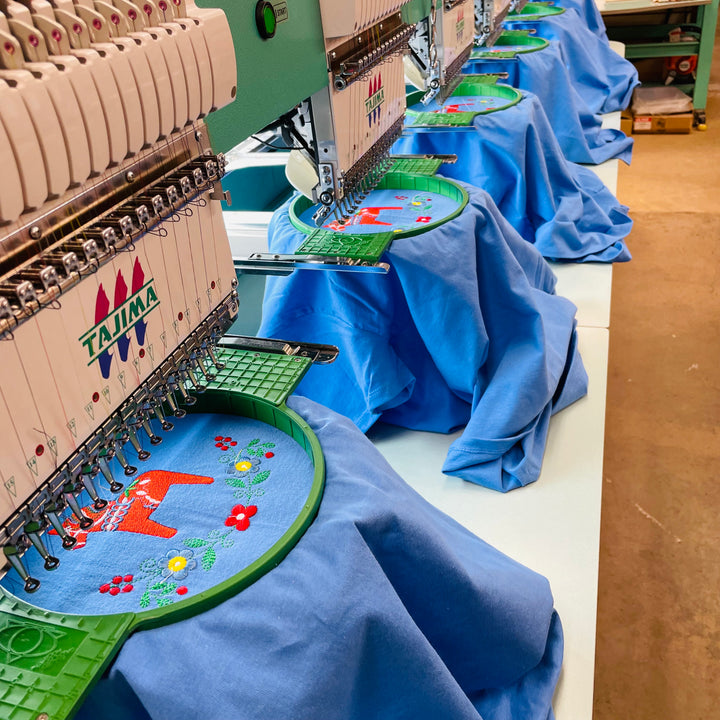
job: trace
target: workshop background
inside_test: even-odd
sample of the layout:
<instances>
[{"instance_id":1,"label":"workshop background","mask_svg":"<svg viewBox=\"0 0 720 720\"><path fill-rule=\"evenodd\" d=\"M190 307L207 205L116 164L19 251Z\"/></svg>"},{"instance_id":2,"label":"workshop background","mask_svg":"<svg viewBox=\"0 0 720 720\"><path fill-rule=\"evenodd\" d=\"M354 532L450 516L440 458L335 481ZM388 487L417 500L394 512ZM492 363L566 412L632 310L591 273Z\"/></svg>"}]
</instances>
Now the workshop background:
<instances>
[{"instance_id":1,"label":"workshop background","mask_svg":"<svg viewBox=\"0 0 720 720\"><path fill-rule=\"evenodd\" d=\"M614 267L605 448L594 709L594 720L680 718L687 720L719 718L720 636L720 335L720 210L716 193L720 185L720 55L716 44L707 106L708 130L687 135L636 135L632 166L620 165L618 199L630 206L635 224L628 241L634 261Z\"/></svg>"}]
</instances>

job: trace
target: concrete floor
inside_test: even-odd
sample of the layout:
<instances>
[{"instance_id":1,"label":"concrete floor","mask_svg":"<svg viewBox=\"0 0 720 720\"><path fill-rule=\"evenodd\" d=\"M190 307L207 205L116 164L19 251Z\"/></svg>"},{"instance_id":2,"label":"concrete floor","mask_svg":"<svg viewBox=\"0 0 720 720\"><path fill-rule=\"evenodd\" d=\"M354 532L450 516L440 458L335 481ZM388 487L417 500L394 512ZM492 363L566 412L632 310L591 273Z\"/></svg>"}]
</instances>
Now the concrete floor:
<instances>
[{"instance_id":1,"label":"concrete floor","mask_svg":"<svg viewBox=\"0 0 720 720\"><path fill-rule=\"evenodd\" d=\"M628 242L634 261L614 268L602 523L594 720L711 720L720 718L720 112L720 54L717 49L708 107L708 131L676 136L637 136L632 167L620 169L618 197L630 207L635 225Z\"/></svg>"}]
</instances>

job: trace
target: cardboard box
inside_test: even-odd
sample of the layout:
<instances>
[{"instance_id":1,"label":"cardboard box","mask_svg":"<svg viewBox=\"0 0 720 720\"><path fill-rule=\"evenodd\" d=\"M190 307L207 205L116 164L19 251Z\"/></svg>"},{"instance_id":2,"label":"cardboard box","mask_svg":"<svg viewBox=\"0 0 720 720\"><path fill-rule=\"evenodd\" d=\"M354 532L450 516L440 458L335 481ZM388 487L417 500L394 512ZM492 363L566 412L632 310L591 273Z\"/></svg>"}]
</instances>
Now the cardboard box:
<instances>
[{"instance_id":1,"label":"cardboard box","mask_svg":"<svg viewBox=\"0 0 720 720\"><path fill-rule=\"evenodd\" d=\"M620 130L627 136L629 136L632 134L632 130L633 120L632 115L629 110L623 110L621 116Z\"/></svg>"},{"instance_id":2,"label":"cardboard box","mask_svg":"<svg viewBox=\"0 0 720 720\"><path fill-rule=\"evenodd\" d=\"M633 115L632 132L636 134L663 133L668 134L675 134L690 133L693 123L693 113L648 115Z\"/></svg>"}]
</instances>

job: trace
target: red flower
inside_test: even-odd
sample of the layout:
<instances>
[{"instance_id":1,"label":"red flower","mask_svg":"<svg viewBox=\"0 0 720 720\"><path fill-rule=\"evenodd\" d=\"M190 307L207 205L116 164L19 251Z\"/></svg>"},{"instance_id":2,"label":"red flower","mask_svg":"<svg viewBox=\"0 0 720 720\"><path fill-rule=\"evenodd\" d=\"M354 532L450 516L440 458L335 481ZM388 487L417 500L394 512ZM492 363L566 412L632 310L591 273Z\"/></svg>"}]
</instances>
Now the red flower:
<instances>
[{"instance_id":1,"label":"red flower","mask_svg":"<svg viewBox=\"0 0 720 720\"><path fill-rule=\"evenodd\" d=\"M250 518L254 516L257 512L257 507L253 505L246 507L240 504L233 507L230 516L225 520L225 525L230 527L234 526L237 530L242 531L246 530L250 524Z\"/></svg>"}]
</instances>

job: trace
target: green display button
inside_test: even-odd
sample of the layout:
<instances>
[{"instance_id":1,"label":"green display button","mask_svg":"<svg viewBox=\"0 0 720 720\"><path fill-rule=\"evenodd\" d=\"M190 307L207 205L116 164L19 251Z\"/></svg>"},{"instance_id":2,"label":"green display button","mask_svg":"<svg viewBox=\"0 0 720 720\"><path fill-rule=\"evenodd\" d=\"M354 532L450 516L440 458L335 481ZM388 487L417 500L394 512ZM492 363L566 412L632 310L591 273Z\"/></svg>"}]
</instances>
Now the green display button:
<instances>
[{"instance_id":1,"label":"green display button","mask_svg":"<svg viewBox=\"0 0 720 720\"><path fill-rule=\"evenodd\" d=\"M263 39L271 39L275 34L277 23L277 18L275 9L272 3L265 0L260 0L256 5L255 15L257 28L260 35Z\"/></svg>"}]
</instances>

